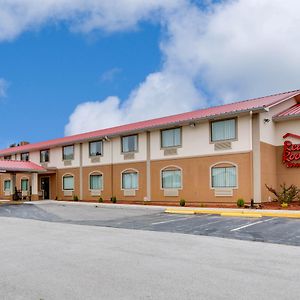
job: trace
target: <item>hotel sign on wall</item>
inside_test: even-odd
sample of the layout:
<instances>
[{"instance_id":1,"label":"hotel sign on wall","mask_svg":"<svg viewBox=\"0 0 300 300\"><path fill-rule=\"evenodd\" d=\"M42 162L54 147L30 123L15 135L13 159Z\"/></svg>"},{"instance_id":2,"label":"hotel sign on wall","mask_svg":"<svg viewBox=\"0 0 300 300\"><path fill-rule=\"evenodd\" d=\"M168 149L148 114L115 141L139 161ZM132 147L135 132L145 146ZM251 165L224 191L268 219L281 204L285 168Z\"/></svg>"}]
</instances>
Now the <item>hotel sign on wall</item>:
<instances>
[{"instance_id":1,"label":"hotel sign on wall","mask_svg":"<svg viewBox=\"0 0 300 300\"><path fill-rule=\"evenodd\" d=\"M289 168L300 168L300 144L295 144L288 140L287 139L284 143L283 156L283 163ZM292 134L293 133L288 133L284 135L283 138L291 137L300 139L300 135Z\"/></svg>"}]
</instances>

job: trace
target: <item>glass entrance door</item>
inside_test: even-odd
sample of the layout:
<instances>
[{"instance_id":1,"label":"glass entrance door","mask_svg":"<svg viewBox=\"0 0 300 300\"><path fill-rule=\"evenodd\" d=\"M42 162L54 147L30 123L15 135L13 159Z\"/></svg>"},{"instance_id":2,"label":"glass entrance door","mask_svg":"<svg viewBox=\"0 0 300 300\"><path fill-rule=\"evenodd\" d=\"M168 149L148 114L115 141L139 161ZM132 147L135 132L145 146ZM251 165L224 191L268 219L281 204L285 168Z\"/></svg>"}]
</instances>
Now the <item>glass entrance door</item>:
<instances>
[{"instance_id":1,"label":"glass entrance door","mask_svg":"<svg viewBox=\"0 0 300 300\"><path fill-rule=\"evenodd\" d=\"M42 177L41 180L41 189L43 193L43 199L50 199L50 178L48 177Z\"/></svg>"}]
</instances>

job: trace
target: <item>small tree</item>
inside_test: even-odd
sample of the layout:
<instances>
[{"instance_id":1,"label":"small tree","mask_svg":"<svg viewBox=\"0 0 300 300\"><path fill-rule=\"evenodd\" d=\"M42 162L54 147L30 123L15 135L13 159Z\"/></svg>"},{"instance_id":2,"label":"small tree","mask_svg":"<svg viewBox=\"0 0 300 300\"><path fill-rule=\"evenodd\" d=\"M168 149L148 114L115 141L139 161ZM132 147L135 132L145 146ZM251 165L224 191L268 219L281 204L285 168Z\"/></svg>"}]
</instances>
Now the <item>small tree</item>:
<instances>
[{"instance_id":1,"label":"small tree","mask_svg":"<svg viewBox=\"0 0 300 300\"><path fill-rule=\"evenodd\" d=\"M293 184L287 187L285 183L284 182L281 186L280 184L280 189L281 190L277 191L273 188L268 186L267 184L265 185L268 190L276 196L276 202L277 200L280 204L285 203L289 204L290 203L295 200L300 200L300 189L299 189Z\"/></svg>"}]
</instances>

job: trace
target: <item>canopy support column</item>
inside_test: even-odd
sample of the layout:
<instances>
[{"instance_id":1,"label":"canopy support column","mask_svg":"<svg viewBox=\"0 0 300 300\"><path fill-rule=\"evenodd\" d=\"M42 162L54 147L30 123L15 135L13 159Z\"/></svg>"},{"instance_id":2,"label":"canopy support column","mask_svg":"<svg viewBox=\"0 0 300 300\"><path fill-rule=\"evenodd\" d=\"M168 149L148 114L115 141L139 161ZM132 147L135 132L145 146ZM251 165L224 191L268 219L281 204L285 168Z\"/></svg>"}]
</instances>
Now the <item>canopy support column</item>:
<instances>
[{"instance_id":1,"label":"canopy support column","mask_svg":"<svg viewBox=\"0 0 300 300\"><path fill-rule=\"evenodd\" d=\"M31 183L32 189L31 200L36 201L34 200L39 200L38 189L38 173L32 173L31 178Z\"/></svg>"}]
</instances>

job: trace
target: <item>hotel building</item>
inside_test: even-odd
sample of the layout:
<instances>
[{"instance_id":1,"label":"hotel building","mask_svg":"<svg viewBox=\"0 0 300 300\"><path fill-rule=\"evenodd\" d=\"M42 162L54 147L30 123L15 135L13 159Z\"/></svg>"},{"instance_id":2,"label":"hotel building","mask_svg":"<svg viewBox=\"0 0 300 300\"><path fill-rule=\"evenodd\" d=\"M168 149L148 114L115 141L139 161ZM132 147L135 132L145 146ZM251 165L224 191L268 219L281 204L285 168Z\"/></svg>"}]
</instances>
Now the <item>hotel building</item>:
<instances>
[{"instance_id":1,"label":"hotel building","mask_svg":"<svg viewBox=\"0 0 300 300\"><path fill-rule=\"evenodd\" d=\"M114 195L118 202L142 203L146 201L156 204L178 204L180 199L184 198L188 204L213 203L235 203L238 198L242 198L248 203L252 198L256 203L269 201L271 196L265 187L265 183L277 189L283 183L300 185L300 141L300 90L223 105L136 123L30 144L24 144L0 150L0 199L11 199L16 189L24 197L29 197L33 200L44 199L72 200L75 195L82 201L97 201L101 196L106 202Z\"/></svg>"}]
</instances>

